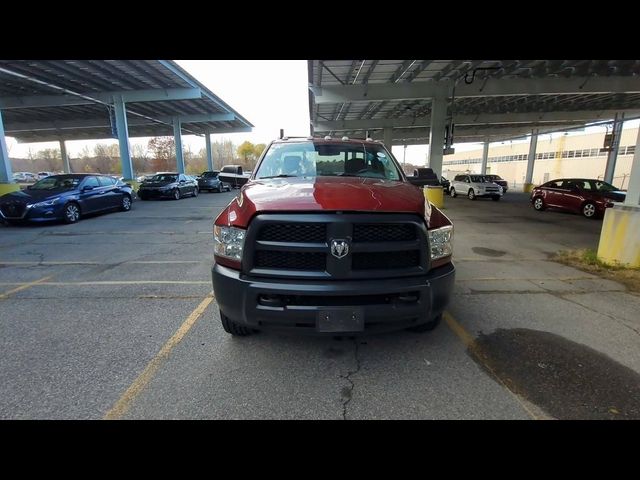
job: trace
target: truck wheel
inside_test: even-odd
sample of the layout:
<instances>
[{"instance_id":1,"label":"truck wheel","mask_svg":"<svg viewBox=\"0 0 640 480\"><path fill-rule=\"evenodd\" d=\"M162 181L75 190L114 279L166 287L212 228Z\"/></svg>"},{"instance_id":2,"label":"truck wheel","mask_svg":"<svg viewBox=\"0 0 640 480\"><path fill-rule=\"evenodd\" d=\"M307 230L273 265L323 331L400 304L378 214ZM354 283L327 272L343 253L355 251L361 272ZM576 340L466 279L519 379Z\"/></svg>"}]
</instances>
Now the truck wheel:
<instances>
[{"instance_id":1,"label":"truck wheel","mask_svg":"<svg viewBox=\"0 0 640 480\"><path fill-rule=\"evenodd\" d=\"M422 333L434 330L439 324L442 318L442 313L429 322L413 327L407 328L408 331L416 333Z\"/></svg>"},{"instance_id":2,"label":"truck wheel","mask_svg":"<svg viewBox=\"0 0 640 480\"><path fill-rule=\"evenodd\" d=\"M475 193L473 189L469 189L468 194L468 198L471 200L475 200L476 198L476 197Z\"/></svg>"},{"instance_id":3,"label":"truck wheel","mask_svg":"<svg viewBox=\"0 0 640 480\"><path fill-rule=\"evenodd\" d=\"M457 195L455 189L456 188L451 187L449 193L451 197L455 198Z\"/></svg>"},{"instance_id":4,"label":"truck wheel","mask_svg":"<svg viewBox=\"0 0 640 480\"><path fill-rule=\"evenodd\" d=\"M247 336L251 334L252 330L246 327L242 326L231 320L220 311L220 316L222 325L224 330L228 333L234 336Z\"/></svg>"}]
</instances>

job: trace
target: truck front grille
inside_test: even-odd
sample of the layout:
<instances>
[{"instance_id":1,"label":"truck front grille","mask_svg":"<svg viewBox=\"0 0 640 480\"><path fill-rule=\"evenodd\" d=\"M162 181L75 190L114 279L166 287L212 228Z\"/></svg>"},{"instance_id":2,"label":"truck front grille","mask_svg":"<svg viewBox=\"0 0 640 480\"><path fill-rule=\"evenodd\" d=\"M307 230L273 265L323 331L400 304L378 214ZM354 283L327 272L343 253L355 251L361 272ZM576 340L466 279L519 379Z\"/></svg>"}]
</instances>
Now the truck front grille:
<instances>
[{"instance_id":1,"label":"truck front grille","mask_svg":"<svg viewBox=\"0 0 640 480\"><path fill-rule=\"evenodd\" d=\"M280 251L258 250L255 256L255 267L263 269L297 270L312 271L324 271L326 266L326 254L319 252L300 252Z\"/></svg>"},{"instance_id":2,"label":"truck front grille","mask_svg":"<svg viewBox=\"0 0 640 480\"><path fill-rule=\"evenodd\" d=\"M417 234L415 226L411 224L355 224L353 230L353 242L382 242L405 241L415 240Z\"/></svg>"},{"instance_id":3,"label":"truck front grille","mask_svg":"<svg viewBox=\"0 0 640 480\"><path fill-rule=\"evenodd\" d=\"M429 267L426 227L421 217L412 214L346 213L292 214L260 214L253 219L247 231L242 269L246 274L271 277L317 279L359 279L390 278L424 274ZM340 243L347 242L349 253L341 257L330 250L333 240Z\"/></svg>"},{"instance_id":4,"label":"truck front grille","mask_svg":"<svg viewBox=\"0 0 640 480\"><path fill-rule=\"evenodd\" d=\"M269 241L299 243L321 243L326 241L326 224L309 224L293 223L291 224L268 224L261 228L258 236L258 240Z\"/></svg>"},{"instance_id":5,"label":"truck front grille","mask_svg":"<svg viewBox=\"0 0 640 480\"><path fill-rule=\"evenodd\" d=\"M420 263L420 252L417 250L408 250L410 251L387 252L376 252L356 253L353 255L352 266L353 270L366 270L393 269L414 267L418 267Z\"/></svg>"}]
</instances>

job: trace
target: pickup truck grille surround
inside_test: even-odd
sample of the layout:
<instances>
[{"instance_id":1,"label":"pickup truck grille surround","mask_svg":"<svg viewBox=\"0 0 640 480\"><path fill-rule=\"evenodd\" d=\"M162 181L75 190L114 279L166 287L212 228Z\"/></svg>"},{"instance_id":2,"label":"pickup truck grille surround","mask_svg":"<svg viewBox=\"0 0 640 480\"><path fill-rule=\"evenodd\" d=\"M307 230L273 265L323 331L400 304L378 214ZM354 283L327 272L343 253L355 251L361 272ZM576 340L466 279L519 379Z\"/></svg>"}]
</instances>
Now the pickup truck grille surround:
<instances>
[{"instance_id":1,"label":"pickup truck grille surround","mask_svg":"<svg viewBox=\"0 0 640 480\"><path fill-rule=\"evenodd\" d=\"M413 214L367 213L325 213L319 214L292 213L288 214L262 214L254 217L247 231L242 268L243 273L255 277L351 280L355 279L390 278L425 274L429 268L426 227L421 217ZM349 254L343 258L335 258L330 251L330 243L334 240L346 240L349 244Z\"/></svg>"}]
</instances>

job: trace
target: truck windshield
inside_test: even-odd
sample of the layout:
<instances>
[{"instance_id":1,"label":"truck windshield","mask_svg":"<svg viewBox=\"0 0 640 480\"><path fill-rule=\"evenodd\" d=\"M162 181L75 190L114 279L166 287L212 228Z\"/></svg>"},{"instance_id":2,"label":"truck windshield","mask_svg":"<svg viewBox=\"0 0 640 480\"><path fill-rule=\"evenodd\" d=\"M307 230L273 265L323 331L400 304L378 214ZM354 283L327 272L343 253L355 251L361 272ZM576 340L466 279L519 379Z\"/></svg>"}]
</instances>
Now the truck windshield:
<instances>
[{"instance_id":1,"label":"truck windshield","mask_svg":"<svg viewBox=\"0 0 640 480\"><path fill-rule=\"evenodd\" d=\"M311 141L305 142L272 144L259 166L255 176L256 179L294 177L339 176L351 176L397 180L401 178L396 162L382 146L373 144L357 143L315 143Z\"/></svg>"}]
</instances>

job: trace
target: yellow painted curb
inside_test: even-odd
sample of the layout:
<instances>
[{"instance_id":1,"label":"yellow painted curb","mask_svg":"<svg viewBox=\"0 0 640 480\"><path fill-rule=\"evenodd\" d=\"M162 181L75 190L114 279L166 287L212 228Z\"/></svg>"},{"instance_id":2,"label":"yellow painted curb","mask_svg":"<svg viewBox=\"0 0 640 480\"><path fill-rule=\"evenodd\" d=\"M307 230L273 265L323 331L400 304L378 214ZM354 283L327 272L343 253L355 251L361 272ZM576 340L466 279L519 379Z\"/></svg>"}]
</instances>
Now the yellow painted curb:
<instances>
[{"instance_id":1,"label":"yellow painted curb","mask_svg":"<svg viewBox=\"0 0 640 480\"><path fill-rule=\"evenodd\" d=\"M425 186L423 189L425 198L433 205L438 208L442 208L444 206L444 202L443 187L439 186Z\"/></svg>"},{"instance_id":2,"label":"yellow painted curb","mask_svg":"<svg viewBox=\"0 0 640 480\"><path fill-rule=\"evenodd\" d=\"M0 196L9 193L20 190L20 186L19 185L14 183L8 184L4 184L0 183Z\"/></svg>"}]
</instances>

